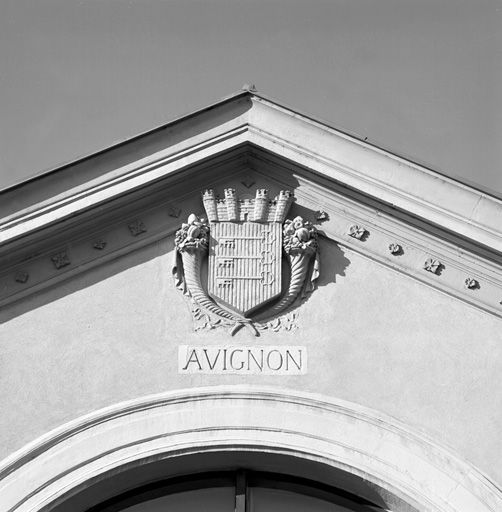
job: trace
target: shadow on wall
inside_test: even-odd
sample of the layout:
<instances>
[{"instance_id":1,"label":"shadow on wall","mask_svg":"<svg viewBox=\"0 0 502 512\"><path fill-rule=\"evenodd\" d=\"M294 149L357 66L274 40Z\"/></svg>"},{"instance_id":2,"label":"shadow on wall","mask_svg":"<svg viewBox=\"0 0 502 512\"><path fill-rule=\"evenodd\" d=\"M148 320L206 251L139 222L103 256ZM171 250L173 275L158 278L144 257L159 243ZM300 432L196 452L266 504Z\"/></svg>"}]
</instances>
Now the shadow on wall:
<instances>
[{"instance_id":1,"label":"shadow on wall","mask_svg":"<svg viewBox=\"0 0 502 512\"><path fill-rule=\"evenodd\" d=\"M316 220L316 212L305 207L295 204L292 209L293 216L300 216L307 220L311 221L317 229L319 236L320 253L319 254L319 265L320 269L319 276L315 286L321 288L332 283L336 283L337 277L345 277L345 272L351 262L345 255L345 253L336 242L328 238L326 234L322 229L323 221Z\"/></svg>"},{"instance_id":2,"label":"shadow on wall","mask_svg":"<svg viewBox=\"0 0 502 512\"><path fill-rule=\"evenodd\" d=\"M168 255L174 248L173 237L168 237L107 261L76 275L70 275L65 279L6 306L0 310L0 323L4 323L12 319L91 286L129 269L160 257L165 257L166 265L162 265L167 275L162 277L169 280L171 276L168 266L171 261ZM335 283L338 276L345 276L345 271L350 262L336 243L329 241L322 230L322 223L316 220L316 212L294 203L287 219L293 219L298 216L311 223L318 229L320 250L317 257L311 258L301 283L302 287L295 300L279 312L275 311L289 291L292 280L291 263L287 255L283 253L282 276L282 292L280 298L252 312L250 316L254 319L259 318L259 321L271 321L285 314L292 313L311 298L313 289ZM207 262L205 261L202 268L201 276L207 294ZM113 295L108 300L113 301ZM119 289L113 293L120 293Z\"/></svg>"},{"instance_id":3,"label":"shadow on wall","mask_svg":"<svg viewBox=\"0 0 502 512\"><path fill-rule=\"evenodd\" d=\"M108 261L77 275L70 276L66 279L23 298L0 309L0 324L7 322L19 316L63 298L109 278L115 275L169 253L173 248L171 236L169 237L134 250L129 253ZM110 301L114 300L113 296L110 296ZM119 289L114 293L120 293Z\"/></svg>"}]
</instances>

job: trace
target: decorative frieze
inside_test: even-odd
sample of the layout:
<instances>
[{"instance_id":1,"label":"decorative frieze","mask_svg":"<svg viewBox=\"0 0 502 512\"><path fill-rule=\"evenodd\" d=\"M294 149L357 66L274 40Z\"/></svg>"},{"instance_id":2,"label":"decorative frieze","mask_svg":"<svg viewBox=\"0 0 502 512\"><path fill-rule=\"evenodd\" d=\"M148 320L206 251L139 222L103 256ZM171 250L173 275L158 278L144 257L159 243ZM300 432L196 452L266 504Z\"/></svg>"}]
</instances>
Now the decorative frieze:
<instances>
[{"instance_id":1,"label":"decorative frieze","mask_svg":"<svg viewBox=\"0 0 502 512\"><path fill-rule=\"evenodd\" d=\"M456 246L387 215L356 203L351 204L342 197L332 197L323 190L313 189L310 196L300 195L291 209L297 209L290 221L294 228L295 214L302 213L314 222L323 222L322 235L370 258L480 308L495 314L501 315L502 282L496 264L466 251L459 252ZM176 202L160 200L156 203L128 213L126 218L137 218L124 227L123 214L110 221L103 217L92 227L75 228L67 238L55 237L36 247L26 247L25 251L9 255L0 278L0 304L4 305L43 287L45 283L53 283L127 252L128 247L136 247L170 236L181 223L173 216L184 210L203 213L200 197L192 192L178 196L173 192ZM208 216L216 216L222 224L231 216L240 219L235 223L260 222L266 215L266 222L274 222L281 217L283 208L277 202L270 211L267 206L275 201L259 189L258 198L251 200L237 199L238 189L248 198L249 194L240 176L227 184L234 187L236 192L228 191L228 202L208 195L204 204ZM230 255L232 240L226 239L221 242L227 248L216 263L217 274L222 273L221 279L215 281L215 295L232 295L232 266L237 260ZM256 323L257 331L287 331L298 328L297 318L301 311L294 306ZM193 314L195 330L222 327L234 328L235 322L222 320L201 309ZM302 225L291 234L291 241L303 242L309 227ZM289 232L280 235L285 243L290 236ZM262 187L269 183L265 180L255 179ZM58 252L54 252L54 247L66 247ZM281 189L276 185L270 188L276 192ZM281 202L290 203L285 195ZM89 234L82 238L85 229Z\"/></svg>"}]
</instances>

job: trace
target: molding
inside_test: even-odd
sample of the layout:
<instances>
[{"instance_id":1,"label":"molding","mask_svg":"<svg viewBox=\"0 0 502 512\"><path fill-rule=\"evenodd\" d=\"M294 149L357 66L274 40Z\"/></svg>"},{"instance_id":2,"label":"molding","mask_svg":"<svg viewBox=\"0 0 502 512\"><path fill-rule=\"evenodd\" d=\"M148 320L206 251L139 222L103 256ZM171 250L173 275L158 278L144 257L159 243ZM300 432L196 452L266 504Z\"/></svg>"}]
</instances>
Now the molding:
<instances>
[{"instance_id":1,"label":"molding","mask_svg":"<svg viewBox=\"0 0 502 512\"><path fill-rule=\"evenodd\" d=\"M502 317L502 275L499 263L479 256L471 251L460 249L457 243L440 237L438 233L428 231L420 225L416 228L407 218L401 219L392 212L388 213L367 202L363 196L350 197L346 194L335 189L328 189L324 184L315 182L315 177L303 175L276 163L255 158L249 161L258 176L256 180L266 185L270 175L279 187L292 187L292 178L296 183L295 196L299 205L312 211L321 207L329 217L318 222L320 232L326 237L367 257L492 314ZM424 269L425 262L431 257L442 262L440 274L431 274ZM465 287L465 279L470 276L478 281L478 286L470 289ZM359 226L364 232L360 239L351 234L352 226ZM400 251L393 253L388 249L391 244L400 246ZM315 222L315 213L311 220Z\"/></svg>"},{"instance_id":2,"label":"molding","mask_svg":"<svg viewBox=\"0 0 502 512\"><path fill-rule=\"evenodd\" d=\"M250 108L244 113L235 109L234 119L221 124L188 137L183 141L131 164L116 168L99 179L60 194L55 201L50 200L37 204L36 193L31 206L13 215L7 216L0 223L0 243L7 243L117 197L174 174L190 165L245 143L250 143L304 166L323 177L360 191L384 203L391 205L500 253L502 252L502 201L406 160L286 109L254 94L249 94ZM171 130L197 127L199 115L192 115L178 121L171 126ZM23 194L23 186L2 192L3 199L12 201L16 194ZM216 120L218 109L229 108L229 99L211 109ZM40 188L44 188L44 176L38 179ZM233 101L242 102L243 95L239 95ZM207 110L201 117L207 123ZM281 136L285 133L289 134L287 140ZM151 136L147 133L144 140Z\"/></svg>"},{"instance_id":3,"label":"molding","mask_svg":"<svg viewBox=\"0 0 502 512\"><path fill-rule=\"evenodd\" d=\"M0 224L0 244L6 244L13 240L26 235L94 207L160 179L180 171L180 159L182 167L196 163L209 157L218 152L229 149L234 145L243 143L246 139L241 136L246 132L246 127L241 127L218 136L202 144L198 144L166 157L158 159L151 163L134 168L122 176L109 180L102 184L89 187L37 209L8 217ZM229 138L233 138L233 144L229 143Z\"/></svg>"},{"instance_id":4,"label":"molding","mask_svg":"<svg viewBox=\"0 0 502 512\"><path fill-rule=\"evenodd\" d=\"M263 188L295 190L296 203L292 207L289 218L300 214L317 226L322 236L397 271L492 314L502 317L502 275L498 264L465 249L460 250L457 244L395 215L377 208L362 195L351 197L336 188L315 181L315 176L294 171L282 164L259 158L254 154L246 161L238 156L204 166L204 174L197 172L188 189L183 180L172 186L159 186L151 193L145 191L138 197L101 209L99 219L90 211L86 222L77 218L73 226L53 228L51 233L28 244L20 244L19 248L3 256L0 277L0 306L4 306L56 283L174 234L189 213L204 214L200 191L208 187L221 191L226 187L235 187L242 193L249 193L246 184L250 179ZM67 254L64 264L57 268L53 259L57 254ZM434 272L427 271L427 260L439 261ZM354 236L351 231L354 226L359 226L361 237ZM388 247L392 245L400 247L393 252ZM320 208L323 214L318 220Z\"/></svg>"},{"instance_id":5,"label":"molding","mask_svg":"<svg viewBox=\"0 0 502 512\"><path fill-rule=\"evenodd\" d=\"M492 314L502 317L502 276L499 265L489 260L484 260L466 251L460 251L457 245L431 235L389 215L337 194L328 194L310 182L307 188L295 192L301 205L311 209L318 208L322 197L322 207L329 213L329 220L322 223L322 231L326 237L367 257ZM428 260L438 261L439 267L433 272L428 271L427 265ZM465 281L469 276L478 282L474 287L466 287ZM390 251L389 245L396 245L395 252Z\"/></svg>"},{"instance_id":6,"label":"molding","mask_svg":"<svg viewBox=\"0 0 502 512\"><path fill-rule=\"evenodd\" d=\"M47 510L95 482L118 474L125 469L187 454L226 451L281 453L297 459L316 461L363 478L424 512L494 512L502 509L502 492L484 475L471 465L423 435L412 431L396 420L362 406L316 394L262 387L232 385L175 391L132 400L97 411L66 424L39 438L0 463L0 494L2 498L2 511L31 512Z\"/></svg>"},{"instance_id":7,"label":"molding","mask_svg":"<svg viewBox=\"0 0 502 512\"><path fill-rule=\"evenodd\" d=\"M319 172L325 176L420 217L502 252L502 200L410 161L307 117L299 115L265 98L257 97L255 102L264 108L250 110L250 141L265 149L282 155ZM281 136L285 133L289 134L287 140Z\"/></svg>"}]
</instances>

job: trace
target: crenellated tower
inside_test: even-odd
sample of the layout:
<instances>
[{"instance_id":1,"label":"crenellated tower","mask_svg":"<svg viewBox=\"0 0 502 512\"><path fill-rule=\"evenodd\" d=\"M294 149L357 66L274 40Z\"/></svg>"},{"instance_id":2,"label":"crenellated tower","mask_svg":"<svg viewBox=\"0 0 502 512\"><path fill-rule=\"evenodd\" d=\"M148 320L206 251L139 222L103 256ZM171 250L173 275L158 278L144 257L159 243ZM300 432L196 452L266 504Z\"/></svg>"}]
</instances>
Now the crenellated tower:
<instances>
[{"instance_id":1,"label":"crenellated tower","mask_svg":"<svg viewBox=\"0 0 502 512\"><path fill-rule=\"evenodd\" d=\"M254 205L254 216L253 220L256 222L267 222L268 206L268 190L264 189L256 189L256 195Z\"/></svg>"},{"instance_id":2,"label":"crenellated tower","mask_svg":"<svg viewBox=\"0 0 502 512\"><path fill-rule=\"evenodd\" d=\"M227 221L239 221L239 209L235 189L228 188L224 190L225 204L227 212Z\"/></svg>"},{"instance_id":3,"label":"crenellated tower","mask_svg":"<svg viewBox=\"0 0 502 512\"><path fill-rule=\"evenodd\" d=\"M257 189L255 195L255 199L238 199L235 189L228 188L224 190L224 198L218 198L212 189L205 190L202 195L204 207L208 218L208 222L239 222L246 221L263 223L272 222L283 223L294 199L293 194L289 191L280 191L279 195L273 199L269 199L269 191L266 189Z\"/></svg>"},{"instance_id":4,"label":"crenellated tower","mask_svg":"<svg viewBox=\"0 0 502 512\"><path fill-rule=\"evenodd\" d=\"M217 202L215 194L212 189L208 189L203 192L203 202L207 217L209 222L217 222L218 220L217 206Z\"/></svg>"},{"instance_id":5,"label":"crenellated tower","mask_svg":"<svg viewBox=\"0 0 502 512\"><path fill-rule=\"evenodd\" d=\"M277 222L284 222L288 213L290 207L294 199L291 191L287 190L281 190L277 199L277 204L275 212L274 221Z\"/></svg>"}]
</instances>

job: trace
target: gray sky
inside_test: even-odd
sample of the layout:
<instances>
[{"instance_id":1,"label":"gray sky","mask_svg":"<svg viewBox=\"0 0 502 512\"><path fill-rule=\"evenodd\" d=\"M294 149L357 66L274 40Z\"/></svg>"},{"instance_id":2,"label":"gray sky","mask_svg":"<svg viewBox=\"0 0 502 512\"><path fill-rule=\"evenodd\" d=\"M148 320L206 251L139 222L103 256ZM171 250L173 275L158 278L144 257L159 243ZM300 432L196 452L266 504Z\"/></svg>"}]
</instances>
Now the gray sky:
<instances>
[{"instance_id":1,"label":"gray sky","mask_svg":"<svg viewBox=\"0 0 502 512\"><path fill-rule=\"evenodd\" d=\"M0 0L0 188L93 152L213 102L239 89L246 82L256 83L258 91L285 104L439 170L451 176L502 192L502 26L502 0L178 0Z\"/></svg>"}]
</instances>

